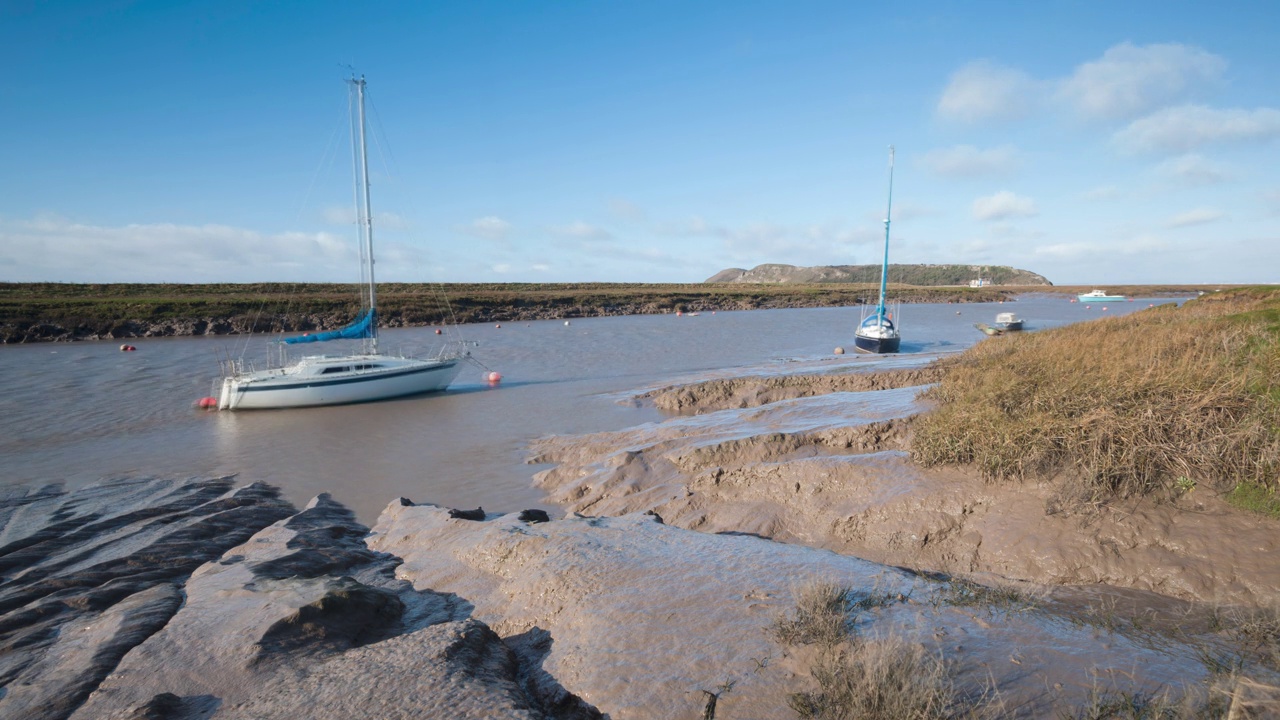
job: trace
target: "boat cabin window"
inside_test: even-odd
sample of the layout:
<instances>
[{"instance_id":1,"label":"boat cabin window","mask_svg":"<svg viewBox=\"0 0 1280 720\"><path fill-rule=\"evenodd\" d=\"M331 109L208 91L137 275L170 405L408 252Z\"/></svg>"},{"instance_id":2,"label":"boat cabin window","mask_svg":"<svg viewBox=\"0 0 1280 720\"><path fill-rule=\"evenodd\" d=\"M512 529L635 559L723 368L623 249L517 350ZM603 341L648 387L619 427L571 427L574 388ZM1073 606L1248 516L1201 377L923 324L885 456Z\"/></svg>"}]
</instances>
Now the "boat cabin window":
<instances>
[{"instance_id":1,"label":"boat cabin window","mask_svg":"<svg viewBox=\"0 0 1280 720\"><path fill-rule=\"evenodd\" d=\"M361 370L368 370L381 368L382 366L378 364L359 364L354 366L354 370L360 371Z\"/></svg>"},{"instance_id":2,"label":"boat cabin window","mask_svg":"<svg viewBox=\"0 0 1280 720\"><path fill-rule=\"evenodd\" d=\"M344 372L349 372L352 368L349 366L333 366L331 367L327 367L322 370L320 374L332 374Z\"/></svg>"}]
</instances>

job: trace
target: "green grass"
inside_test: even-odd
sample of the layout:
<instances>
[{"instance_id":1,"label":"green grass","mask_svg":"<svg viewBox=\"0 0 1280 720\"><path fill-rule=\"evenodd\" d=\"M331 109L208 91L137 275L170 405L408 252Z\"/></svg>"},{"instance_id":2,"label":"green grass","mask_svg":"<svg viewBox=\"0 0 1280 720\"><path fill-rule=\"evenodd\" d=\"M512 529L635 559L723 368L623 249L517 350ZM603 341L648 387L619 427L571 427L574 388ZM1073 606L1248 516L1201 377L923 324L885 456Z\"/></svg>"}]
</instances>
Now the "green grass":
<instances>
[{"instance_id":1,"label":"green grass","mask_svg":"<svg viewBox=\"0 0 1280 720\"><path fill-rule=\"evenodd\" d=\"M927 394L938 406L917 421L912 443L912 458L925 465L961 464L974 466L990 481L1062 476L1074 482L1083 501L1163 493L1173 498L1190 483L1226 493L1243 482L1275 491L1280 455L1280 289L1248 288L1209 295L1178 308L1167 306L1036 333L1013 334L987 340L945 363L944 379Z\"/></svg>"},{"instance_id":2,"label":"green grass","mask_svg":"<svg viewBox=\"0 0 1280 720\"><path fill-rule=\"evenodd\" d=\"M1243 482L1238 485L1225 496L1227 501L1234 506L1280 519L1280 499L1274 490L1259 484L1247 482Z\"/></svg>"}]
</instances>

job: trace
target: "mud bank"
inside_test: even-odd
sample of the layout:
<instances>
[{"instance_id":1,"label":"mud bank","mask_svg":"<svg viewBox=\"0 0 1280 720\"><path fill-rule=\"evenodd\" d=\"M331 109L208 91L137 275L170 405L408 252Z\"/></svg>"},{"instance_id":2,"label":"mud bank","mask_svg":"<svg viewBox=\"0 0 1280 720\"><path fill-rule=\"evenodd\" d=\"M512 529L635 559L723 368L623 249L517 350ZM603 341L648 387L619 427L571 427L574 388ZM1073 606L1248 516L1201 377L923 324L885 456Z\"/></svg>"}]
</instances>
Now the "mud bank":
<instances>
[{"instance_id":1,"label":"mud bank","mask_svg":"<svg viewBox=\"0 0 1280 720\"><path fill-rule=\"evenodd\" d=\"M886 564L945 573L985 573L1048 585L1102 584L1154 592L1187 601L1268 606L1280 603L1280 533L1274 521L1235 511L1209 492L1194 492L1173 505L1141 501L1097 507L1086 513L1065 514L1054 484L991 485L962 470L923 470L910 463L906 453L912 416L923 409L911 384L937 380L931 368L910 368L878 374L857 373L721 379L646 393L641 398L683 415L618 432L542 439L531 462L556 464L536 476L536 483L572 512L610 516L655 510L671 525L708 532L747 532L781 541L828 549Z\"/></svg>"},{"instance_id":2,"label":"mud bank","mask_svg":"<svg viewBox=\"0 0 1280 720\"><path fill-rule=\"evenodd\" d=\"M795 612L798 594L815 579L851 588L847 629L862 638L899 637L944 655L964 698L998 695L1005 716L1045 716L1086 703L1099 690L1149 691L1211 680L1200 654L1222 648L1221 638L1207 630L1160 637L1110 630L1060 614L1035 594L975 607L973 588L856 558L740 534L708 534L672 527L653 514L551 520L504 515L468 521L441 507L394 501L371 532L323 494L299 512L263 484L237 488L226 479L116 481L65 494L56 488L7 495L0 504L3 579L0 583L0 716L31 718L615 718L789 718L791 695L814 689L815 646L778 638L778 620ZM1256 679L1273 680L1265 666L1244 659L1241 666ZM1169 612L1191 618L1191 609L1171 601Z\"/></svg>"}]
</instances>

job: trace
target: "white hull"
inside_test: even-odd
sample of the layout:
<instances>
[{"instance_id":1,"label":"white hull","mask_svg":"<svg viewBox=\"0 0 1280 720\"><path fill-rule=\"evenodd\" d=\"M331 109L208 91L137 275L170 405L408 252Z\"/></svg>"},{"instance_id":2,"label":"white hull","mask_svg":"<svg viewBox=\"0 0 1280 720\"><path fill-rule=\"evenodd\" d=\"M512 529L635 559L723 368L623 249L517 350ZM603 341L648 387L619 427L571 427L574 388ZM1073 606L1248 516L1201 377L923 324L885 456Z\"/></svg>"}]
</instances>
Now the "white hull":
<instances>
[{"instance_id":1,"label":"white hull","mask_svg":"<svg viewBox=\"0 0 1280 720\"><path fill-rule=\"evenodd\" d=\"M224 378L218 408L228 410L297 408L367 402L447 389L460 370L460 358L425 360L370 355L340 357L316 356L303 358L296 364L285 368L237 374Z\"/></svg>"}]
</instances>

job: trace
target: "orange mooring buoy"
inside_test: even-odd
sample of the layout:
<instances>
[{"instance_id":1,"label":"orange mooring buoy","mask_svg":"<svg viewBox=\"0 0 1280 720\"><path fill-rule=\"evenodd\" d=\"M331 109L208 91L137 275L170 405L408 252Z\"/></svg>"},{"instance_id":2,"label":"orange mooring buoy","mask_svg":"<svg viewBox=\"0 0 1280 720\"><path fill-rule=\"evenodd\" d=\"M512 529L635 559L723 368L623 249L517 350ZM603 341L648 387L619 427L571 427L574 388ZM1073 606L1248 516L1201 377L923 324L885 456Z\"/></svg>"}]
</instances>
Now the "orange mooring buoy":
<instances>
[{"instance_id":1,"label":"orange mooring buoy","mask_svg":"<svg viewBox=\"0 0 1280 720\"><path fill-rule=\"evenodd\" d=\"M502 375L495 371L493 371L488 373L486 377L489 384L494 385L498 384L502 379Z\"/></svg>"},{"instance_id":2,"label":"orange mooring buoy","mask_svg":"<svg viewBox=\"0 0 1280 720\"><path fill-rule=\"evenodd\" d=\"M438 328L436 329L435 329L434 333L438 335L442 334L442 330Z\"/></svg>"},{"instance_id":3,"label":"orange mooring buoy","mask_svg":"<svg viewBox=\"0 0 1280 720\"><path fill-rule=\"evenodd\" d=\"M197 403L198 408L209 410L216 409L218 402L216 398L212 397L203 397Z\"/></svg>"}]
</instances>

